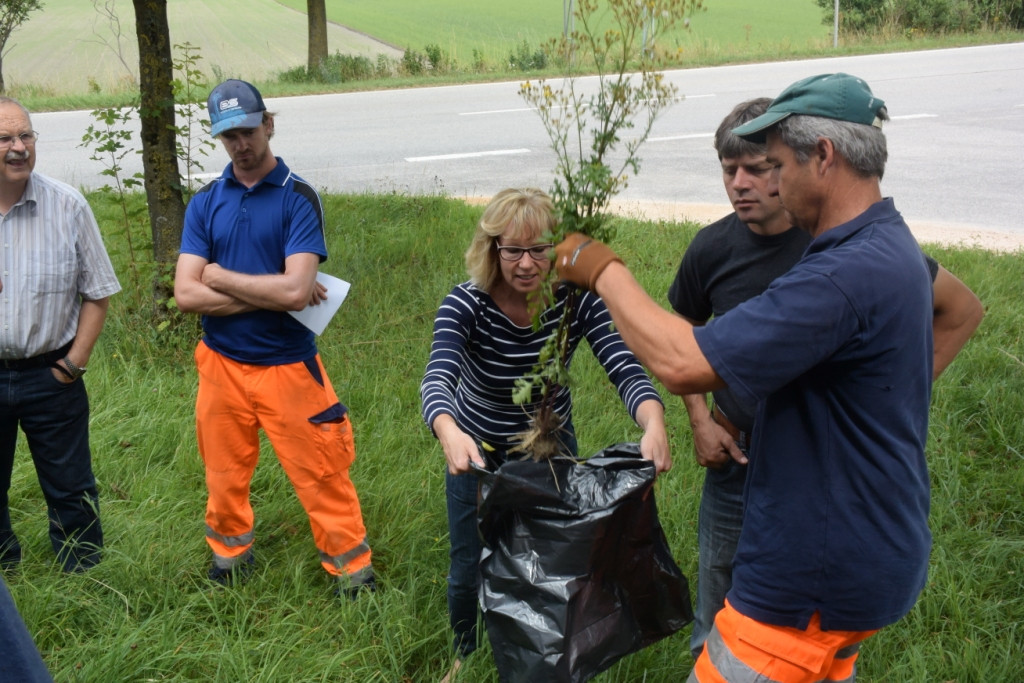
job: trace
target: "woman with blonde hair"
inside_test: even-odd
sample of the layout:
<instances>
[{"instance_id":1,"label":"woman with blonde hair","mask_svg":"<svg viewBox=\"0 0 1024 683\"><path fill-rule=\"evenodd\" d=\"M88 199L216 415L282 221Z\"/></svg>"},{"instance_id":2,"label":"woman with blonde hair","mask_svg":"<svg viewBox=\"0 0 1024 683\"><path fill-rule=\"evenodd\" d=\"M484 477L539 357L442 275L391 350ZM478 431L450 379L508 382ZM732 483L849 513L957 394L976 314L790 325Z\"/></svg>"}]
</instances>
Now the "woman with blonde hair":
<instances>
[{"instance_id":1,"label":"woman with blonde hair","mask_svg":"<svg viewBox=\"0 0 1024 683\"><path fill-rule=\"evenodd\" d=\"M476 526L477 478L469 473L472 462L484 467L478 448L485 443L497 462L523 456L512 452L528 429L540 397L537 391L528 404L513 404L513 384L536 366L541 349L558 325L567 306L572 306L567 365L579 343L585 338L634 419L644 432L640 442L642 456L654 462L659 473L671 468L662 401L646 373L614 329L604 303L594 293L582 292L570 297L573 287L559 283L550 293L542 291L550 265L551 243L546 241L556 223L552 201L543 191L531 188L502 190L487 205L465 256L470 281L456 285L442 303L436 317L431 353L421 385L422 415L442 446L447 462L446 489L451 549L448 582L448 604L457 658L476 650L478 571L481 550ZM557 386L549 398L562 422L559 436L565 452L577 455L569 387ZM540 310L538 328L534 327L534 313Z\"/></svg>"}]
</instances>

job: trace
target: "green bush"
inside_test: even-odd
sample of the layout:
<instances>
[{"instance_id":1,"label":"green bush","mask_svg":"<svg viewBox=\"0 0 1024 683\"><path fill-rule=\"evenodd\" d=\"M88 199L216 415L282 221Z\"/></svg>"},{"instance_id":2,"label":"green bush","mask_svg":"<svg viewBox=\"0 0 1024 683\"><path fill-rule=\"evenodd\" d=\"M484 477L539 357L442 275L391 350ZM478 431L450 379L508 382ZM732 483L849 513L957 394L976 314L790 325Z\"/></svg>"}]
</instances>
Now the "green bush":
<instances>
[{"instance_id":1,"label":"green bush","mask_svg":"<svg viewBox=\"0 0 1024 683\"><path fill-rule=\"evenodd\" d=\"M426 55L411 48L406 48L401 61L400 66L401 72L407 75L420 75L427 69L428 59Z\"/></svg>"},{"instance_id":2,"label":"green bush","mask_svg":"<svg viewBox=\"0 0 1024 683\"><path fill-rule=\"evenodd\" d=\"M521 71L528 71L544 69L547 65L547 55L543 49L533 49L525 40L512 52L510 52L508 59L509 67Z\"/></svg>"},{"instance_id":3,"label":"green bush","mask_svg":"<svg viewBox=\"0 0 1024 683\"><path fill-rule=\"evenodd\" d=\"M455 70L455 63L447 53L437 44L428 44L424 49L431 68L435 73L446 73Z\"/></svg>"},{"instance_id":4,"label":"green bush","mask_svg":"<svg viewBox=\"0 0 1024 683\"><path fill-rule=\"evenodd\" d=\"M888 29L895 31L922 31L932 33L959 32L973 32L985 27L994 30L1024 28L1024 4L1018 0L889 0L883 3L876 0L842 0L840 7L841 30L848 32L866 32ZM824 23L833 24L835 0L815 0L824 12Z\"/></svg>"},{"instance_id":5,"label":"green bush","mask_svg":"<svg viewBox=\"0 0 1024 683\"><path fill-rule=\"evenodd\" d=\"M481 73L487 71L487 63L482 51L476 48L472 50L473 61L472 62L474 71Z\"/></svg>"},{"instance_id":6,"label":"green bush","mask_svg":"<svg viewBox=\"0 0 1024 683\"><path fill-rule=\"evenodd\" d=\"M328 57L318 68L311 72L304 66L294 68L279 74L279 80L286 83L339 83L368 80L389 74L391 70L389 61L385 55L379 55L376 64L365 56L357 55L348 55L337 52Z\"/></svg>"}]
</instances>

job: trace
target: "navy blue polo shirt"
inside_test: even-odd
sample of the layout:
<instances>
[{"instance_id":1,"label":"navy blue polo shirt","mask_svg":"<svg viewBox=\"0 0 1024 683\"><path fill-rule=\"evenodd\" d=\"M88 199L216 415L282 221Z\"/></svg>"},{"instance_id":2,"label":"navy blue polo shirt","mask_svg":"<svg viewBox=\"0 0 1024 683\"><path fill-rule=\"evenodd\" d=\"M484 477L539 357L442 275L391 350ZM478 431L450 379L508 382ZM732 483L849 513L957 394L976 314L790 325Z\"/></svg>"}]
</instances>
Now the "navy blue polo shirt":
<instances>
[{"instance_id":1,"label":"navy blue polo shirt","mask_svg":"<svg viewBox=\"0 0 1024 683\"><path fill-rule=\"evenodd\" d=\"M201 189L190 201L186 211L181 252L200 256L229 270L249 274L276 274L284 272L285 258L298 253L315 253L324 261L327 256L324 234L324 215L319 196L310 184L292 173L281 159L277 157L277 167L250 189L235 179L232 164L228 165L221 176ZM226 316L202 316L205 342L214 350L239 362L266 365L278 365L306 360L316 355L315 334L284 311L258 310Z\"/></svg>"},{"instance_id":2,"label":"navy blue polo shirt","mask_svg":"<svg viewBox=\"0 0 1024 683\"><path fill-rule=\"evenodd\" d=\"M745 493L745 512L728 600L741 614L766 623L805 629L813 613L820 610L822 627L829 630L875 630L899 619L912 607L925 582L931 538L928 527L929 479L924 456L932 374L932 285L921 249L889 199L876 203L860 216L815 238L801 260L763 293L693 332L705 357L740 399L759 405Z\"/></svg>"}]
</instances>

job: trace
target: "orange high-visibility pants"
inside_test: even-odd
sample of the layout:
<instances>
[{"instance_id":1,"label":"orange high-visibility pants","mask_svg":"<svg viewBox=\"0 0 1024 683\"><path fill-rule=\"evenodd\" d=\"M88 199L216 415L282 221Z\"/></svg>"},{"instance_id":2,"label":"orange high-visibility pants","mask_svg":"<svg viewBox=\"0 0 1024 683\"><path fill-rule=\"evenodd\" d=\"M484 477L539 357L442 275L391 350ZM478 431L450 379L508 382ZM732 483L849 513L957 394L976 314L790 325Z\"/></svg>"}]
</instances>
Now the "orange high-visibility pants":
<instances>
[{"instance_id":1,"label":"orange high-visibility pants","mask_svg":"<svg viewBox=\"0 0 1024 683\"><path fill-rule=\"evenodd\" d=\"M716 616L712 630L689 678L690 683L827 683L852 682L855 678L855 664L861 642L878 631L821 631L819 614L815 612L806 630L765 624L743 616L726 601L725 606Z\"/></svg>"},{"instance_id":2,"label":"orange high-visibility pants","mask_svg":"<svg viewBox=\"0 0 1024 683\"><path fill-rule=\"evenodd\" d=\"M327 572L360 583L372 576L371 556L356 490L348 474L355 457L352 426L332 387L318 355L309 361L275 366L263 366L240 363L219 354L200 341L194 353L200 381L196 405L196 424L199 450L205 464L208 495L206 517L207 539L218 567L227 568L250 556L254 538L254 514L249 500L250 484L259 456L259 428L265 432L308 515L322 565Z\"/></svg>"}]
</instances>

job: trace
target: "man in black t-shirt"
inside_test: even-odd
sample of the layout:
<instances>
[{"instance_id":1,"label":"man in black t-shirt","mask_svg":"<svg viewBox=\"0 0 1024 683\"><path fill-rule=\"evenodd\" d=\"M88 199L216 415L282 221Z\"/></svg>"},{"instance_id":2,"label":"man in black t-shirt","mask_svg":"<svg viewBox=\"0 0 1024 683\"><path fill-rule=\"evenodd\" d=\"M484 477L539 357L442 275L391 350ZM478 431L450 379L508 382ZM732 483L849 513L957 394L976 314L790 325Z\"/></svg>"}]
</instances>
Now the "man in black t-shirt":
<instances>
[{"instance_id":1,"label":"man in black t-shirt","mask_svg":"<svg viewBox=\"0 0 1024 683\"><path fill-rule=\"evenodd\" d=\"M732 135L731 130L764 113L772 99L760 98L738 104L719 126L713 140L722 168L723 183L735 212L700 230L686 251L667 296L674 310L694 325L700 325L764 291L773 280L787 271L799 260L811 238L808 233L792 227L778 197L767 191L772 167L766 160L764 147ZM691 426L697 463L706 469L699 513L698 530L699 561L695 618L690 645L696 659L731 586L731 567L741 527L748 441L753 428L755 407L738 402L728 387L714 392L714 409L710 408L704 393L683 396Z\"/></svg>"}]
</instances>

